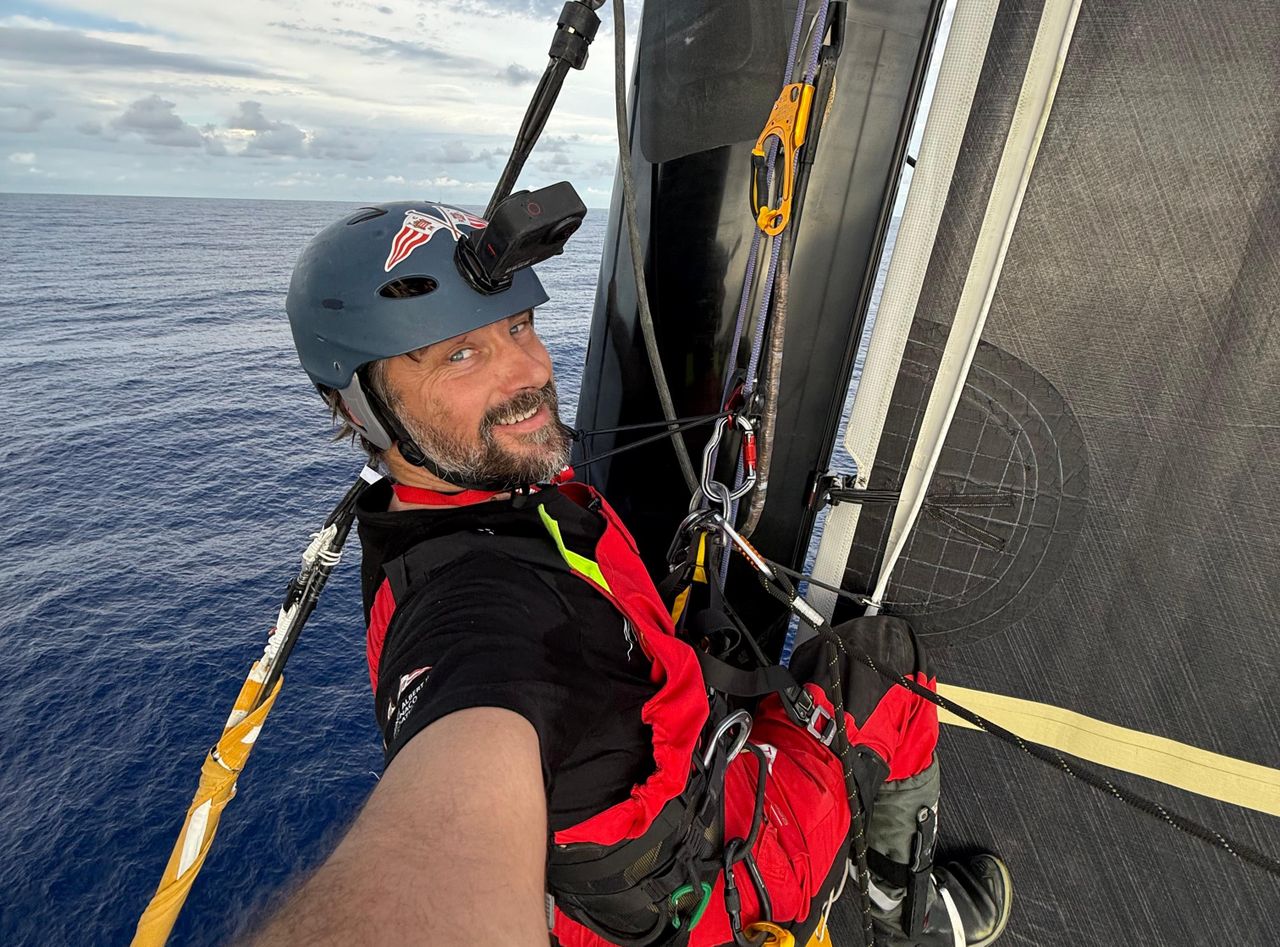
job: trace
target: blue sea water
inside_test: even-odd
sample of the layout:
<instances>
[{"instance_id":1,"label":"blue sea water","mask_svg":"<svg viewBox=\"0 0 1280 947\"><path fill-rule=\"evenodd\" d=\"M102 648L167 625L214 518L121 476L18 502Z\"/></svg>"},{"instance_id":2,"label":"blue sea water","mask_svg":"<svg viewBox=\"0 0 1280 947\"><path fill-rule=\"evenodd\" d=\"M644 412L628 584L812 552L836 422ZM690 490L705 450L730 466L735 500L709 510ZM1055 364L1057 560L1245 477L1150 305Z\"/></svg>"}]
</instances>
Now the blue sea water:
<instances>
[{"instance_id":1,"label":"blue sea water","mask_svg":"<svg viewBox=\"0 0 1280 947\"><path fill-rule=\"evenodd\" d=\"M0 733L0 945L127 944L175 841L203 761L274 618L281 594L309 537L361 466L356 451L330 441L328 416L296 362L282 304L293 260L308 238L353 205L324 203L0 195L0 401L11 428L0 444ZM178 945L223 943L295 875L322 860L376 782L382 763L365 668L357 569L348 561L337 571L291 660L285 683L171 941ZM539 326L556 364L566 419L575 411L606 215L595 211L564 254L539 268L552 300L540 311Z\"/></svg>"}]
</instances>

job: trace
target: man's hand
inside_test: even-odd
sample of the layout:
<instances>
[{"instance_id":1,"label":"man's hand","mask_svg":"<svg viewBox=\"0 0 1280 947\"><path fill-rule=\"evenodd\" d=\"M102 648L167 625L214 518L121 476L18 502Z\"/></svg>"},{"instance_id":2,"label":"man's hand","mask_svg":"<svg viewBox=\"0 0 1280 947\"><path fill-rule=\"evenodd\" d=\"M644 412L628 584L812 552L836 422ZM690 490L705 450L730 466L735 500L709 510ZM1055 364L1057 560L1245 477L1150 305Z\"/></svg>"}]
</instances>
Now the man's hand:
<instances>
[{"instance_id":1,"label":"man's hand","mask_svg":"<svg viewBox=\"0 0 1280 947\"><path fill-rule=\"evenodd\" d=\"M251 941L254 947L285 945L427 944L431 945L483 944L498 947L547 947L545 916L546 803L536 731L524 718L508 710L473 707L447 716L428 726L398 753L354 824L332 855Z\"/></svg>"}]
</instances>

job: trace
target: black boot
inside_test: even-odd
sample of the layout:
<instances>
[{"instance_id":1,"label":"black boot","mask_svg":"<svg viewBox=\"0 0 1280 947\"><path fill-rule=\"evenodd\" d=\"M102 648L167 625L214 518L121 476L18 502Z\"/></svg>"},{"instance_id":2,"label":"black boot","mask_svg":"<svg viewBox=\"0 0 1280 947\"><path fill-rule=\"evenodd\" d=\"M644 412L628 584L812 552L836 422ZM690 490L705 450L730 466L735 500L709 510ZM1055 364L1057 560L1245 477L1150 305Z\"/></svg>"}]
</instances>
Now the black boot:
<instances>
[{"instance_id":1,"label":"black boot","mask_svg":"<svg viewBox=\"0 0 1280 947\"><path fill-rule=\"evenodd\" d=\"M1009 870L996 855L982 854L935 867L933 858L937 835L937 809L940 785L936 760L928 769L911 778L883 784L875 798L868 823L868 860L872 913L880 942L890 947L984 947L994 942L1006 927L1013 897Z\"/></svg>"},{"instance_id":2,"label":"black boot","mask_svg":"<svg viewBox=\"0 0 1280 947\"><path fill-rule=\"evenodd\" d=\"M1012 903L1012 882L1007 866L995 855L984 853L936 867L928 881L927 908L915 931L909 935L904 929L900 904L888 909L882 892L873 891L873 913L878 943L888 947L986 947L996 941L1007 925Z\"/></svg>"}]
</instances>

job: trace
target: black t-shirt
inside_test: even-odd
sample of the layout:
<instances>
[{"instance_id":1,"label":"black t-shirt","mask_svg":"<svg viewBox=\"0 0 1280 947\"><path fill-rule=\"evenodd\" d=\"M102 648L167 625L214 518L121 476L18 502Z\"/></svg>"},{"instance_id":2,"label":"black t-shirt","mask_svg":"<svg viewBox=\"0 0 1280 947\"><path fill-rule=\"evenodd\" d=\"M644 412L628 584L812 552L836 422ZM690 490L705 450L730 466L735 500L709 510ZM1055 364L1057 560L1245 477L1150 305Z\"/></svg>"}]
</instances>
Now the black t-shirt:
<instances>
[{"instance_id":1,"label":"black t-shirt","mask_svg":"<svg viewBox=\"0 0 1280 947\"><path fill-rule=\"evenodd\" d=\"M497 707L514 711L529 721L538 733L551 830L569 827L622 800L652 772L651 732L640 718L642 705L657 689L649 679L650 665L623 616L585 581L568 573L540 568L503 553L502 535L541 536L550 547L551 541L528 499L488 502L455 509L387 512L391 489L383 483L367 490L359 511L366 617L384 576L382 566L427 539L466 533L495 533L493 539L439 564L405 601L398 601L383 645L378 670L375 709L383 732L388 764L413 735L445 715L468 707ZM562 530L590 539L604 530L600 517L565 500L556 507Z\"/></svg>"}]
</instances>

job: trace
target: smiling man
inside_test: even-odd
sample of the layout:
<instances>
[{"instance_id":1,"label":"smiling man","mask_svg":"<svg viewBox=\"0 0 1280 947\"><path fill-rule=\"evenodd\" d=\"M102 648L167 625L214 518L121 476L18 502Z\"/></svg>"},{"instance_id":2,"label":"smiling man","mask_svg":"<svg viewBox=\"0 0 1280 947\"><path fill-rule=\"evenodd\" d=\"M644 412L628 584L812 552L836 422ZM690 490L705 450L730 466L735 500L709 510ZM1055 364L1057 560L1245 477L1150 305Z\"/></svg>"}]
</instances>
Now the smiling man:
<instances>
[{"instance_id":1,"label":"smiling man","mask_svg":"<svg viewBox=\"0 0 1280 947\"><path fill-rule=\"evenodd\" d=\"M560 422L550 357L534 329L534 309L548 298L531 269L520 270L501 292L478 291L455 266L456 240L485 222L445 204L405 203L362 209L316 236L296 265L287 306L300 361L348 432L357 436L388 476L364 492L358 512L369 670L387 770L344 841L258 937L261 944L421 943L590 947L614 943L713 945L747 938L766 919L811 934L846 873L850 819L842 765L830 748L831 706L815 684L763 697L749 719L751 741L729 752L737 727L713 736L727 708L708 700L700 656L676 632L625 528L603 498L566 478L570 431ZM878 847L875 917L894 944L987 945L1005 928L1011 891L1004 863L987 854L930 873L937 799L936 713L931 703L849 668L848 727L860 795L872 808L868 834ZM903 621L880 619L840 631L894 669L931 685L925 659ZM825 664L812 647L800 648L793 664L803 682L819 679Z\"/></svg>"}]
</instances>

